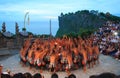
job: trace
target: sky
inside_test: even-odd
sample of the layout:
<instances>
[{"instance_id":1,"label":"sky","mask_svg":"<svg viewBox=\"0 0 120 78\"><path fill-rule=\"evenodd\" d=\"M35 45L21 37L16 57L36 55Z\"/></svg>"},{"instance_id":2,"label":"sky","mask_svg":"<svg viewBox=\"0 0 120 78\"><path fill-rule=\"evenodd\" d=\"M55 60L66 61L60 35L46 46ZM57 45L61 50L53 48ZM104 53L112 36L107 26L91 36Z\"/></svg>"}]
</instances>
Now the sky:
<instances>
[{"instance_id":1,"label":"sky","mask_svg":"<svg viewBox=\"0 0 120 78\"><path fill-rule=\"evenodd\" d=\"M71 12L75 12L79 10L86 10L84 9L91 10L97 10L101 12L110 12L112 14L120 14L120 9L119 9L120 7L119 2L120 4L120 0L109 0L111 1L105 0L0 0L0 21L23 21L24 19L24 15L25 17L26 12L29 12L30 19L31 21L46 20L52 19L53 20L57 20L59 15L62 13L60 12L66 13Z\"/></svg>"},{"instance_id":2,"label":"sky","mask_svg":"<svg viewBox=\"0 0 120 78\"><path fill-rule=\"evenodd\" d=\"M37 21L49 21L50 18L52 21L56 21L58 24L58 17L61 13L62 12L63 14L71 12L75 12L79 10L96 10L100 12L105 12L103 13L109 12L114 15L120 15L120 4L119 6L120 0L0 0L0 21L6 21L4 22L9 21L13 21L11 22L20 21L24 21L25 14L28 12L29 12L30 22ZM53 29L54 31L54 28Z\"/></svg>"}]
</instances>

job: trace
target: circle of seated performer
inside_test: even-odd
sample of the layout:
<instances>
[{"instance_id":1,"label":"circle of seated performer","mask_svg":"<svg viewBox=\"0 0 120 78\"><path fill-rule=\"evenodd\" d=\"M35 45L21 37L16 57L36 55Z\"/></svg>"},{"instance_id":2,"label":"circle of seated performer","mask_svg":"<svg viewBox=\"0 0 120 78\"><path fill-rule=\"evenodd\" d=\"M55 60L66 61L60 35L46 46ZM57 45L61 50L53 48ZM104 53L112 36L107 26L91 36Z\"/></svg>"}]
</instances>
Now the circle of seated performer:
<instances>
[{"instance_id":1,"label":"circle of seated performer","mask_svg":"<svg viewBox=\"0 0 120 78\"><path fill-rule=\"evenodd\" d=\"M90 68L97 64L99 64L99 49L97 43L93 42L94 38L89 38L83 39L79 37L77 38L69 38L65 37L63 38L58 38L49 40L45 40L38 38L34 39L30 39L30 38L25 40L24 44L20 51L20 57L24 64L28 63L30 66L31 67L36 66L40 68L42 70L43 68L46 69L52 70L52 72L60 71L64 71L69 72L74 69L77 69L82 67L85 72L87 70L87 63L89 67L88 68Z\"/></svg>"}]
</instances>

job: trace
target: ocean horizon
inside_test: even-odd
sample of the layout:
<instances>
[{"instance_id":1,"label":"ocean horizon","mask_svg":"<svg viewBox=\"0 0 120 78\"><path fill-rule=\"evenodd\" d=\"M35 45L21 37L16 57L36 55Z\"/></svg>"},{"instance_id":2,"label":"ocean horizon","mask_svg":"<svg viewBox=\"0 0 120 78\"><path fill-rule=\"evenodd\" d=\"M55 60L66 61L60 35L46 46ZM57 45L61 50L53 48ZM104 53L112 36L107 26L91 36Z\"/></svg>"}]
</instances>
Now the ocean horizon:
<instances>
[{"instance_id":1,"label":"ocean horizon","mask_svg":"<svg viewBox=\"0 0 120 78\"><path fill-rule=\"evenodd\" d=\"M50 22L48 21L34 21L30 22L29 26L26 22L26 28L28 32L32 32L32 33L37 35L40 34L40 35L45 34L50 34ZM2 30L2 26L3 22L5 22L6 26L6 31L8 31L14 34L15 34L15 21L4 21L0 21L0 32ZM58 21L51 21L51 27L52 35L55 36L57 31L59 27L58 25ZM19 32L21 32L23 27L24 27L24 22L20 21L18 22L16 21L18 24L19 28Z\"/></svg>"}]
</instances>

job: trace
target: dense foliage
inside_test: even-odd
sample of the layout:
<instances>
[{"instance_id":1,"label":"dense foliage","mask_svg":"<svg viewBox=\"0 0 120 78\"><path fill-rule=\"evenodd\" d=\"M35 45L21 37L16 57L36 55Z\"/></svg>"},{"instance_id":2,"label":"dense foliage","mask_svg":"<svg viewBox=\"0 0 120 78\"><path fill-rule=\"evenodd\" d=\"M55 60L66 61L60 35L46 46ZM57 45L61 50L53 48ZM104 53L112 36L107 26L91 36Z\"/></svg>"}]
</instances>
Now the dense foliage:
<instances>
[{"instance_id":1,"label":"dense foliage","mask_svg":"<svg viewBox=\"0 0 120 78\"><path fill-rule=\"evenodd\" d=\"M90 10L81 10L83 11L78 11L74 13L70 13L66 14L60 13L62 14L58 17L59 23L59 28L57 32L56 37L60 37L64 35L65 34L69 36L75 36L79 35L82 36L86 36L92 33L98 29L99 27L103 26L103 24L107 23L105 22L109 20L110 21L118 22L120 21L120 17L119 17L112 15L108 12L107 13L99 12L94 10L88 11Z\"/></svg>"}]
</instances>

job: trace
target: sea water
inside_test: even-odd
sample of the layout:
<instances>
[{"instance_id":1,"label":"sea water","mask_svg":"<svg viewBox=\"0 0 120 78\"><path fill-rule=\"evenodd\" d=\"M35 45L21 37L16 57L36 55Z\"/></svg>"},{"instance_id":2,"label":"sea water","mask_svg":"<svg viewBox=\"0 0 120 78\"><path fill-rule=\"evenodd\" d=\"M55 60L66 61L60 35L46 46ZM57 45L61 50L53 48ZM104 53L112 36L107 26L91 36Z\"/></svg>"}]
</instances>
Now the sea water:
<instances>
[{"instance_id":1,"label":"sea water","mask_svg":"<svg viewBox=\"0 0 120 78\"><path fill-rule=\"evenodd\" d=\"M48 21L34 21L30 22L29 26L26 22L26 26L25 26L28 32L32 32L32 33L37 35L40 34L40 35L45 34L50 34L50 22ZM22 29L24 26L24 22L23 21L0 21L0 30L2 30L2 26L3 22L5 22L6 26L6 31L8 31L14 34L15 34L15 22L17 22L19 27L19 31L22 31ZM52 21L51 24L51 31L53 36L55 36L57 31L59 27L58 25L58 21Z\"/></svg>"}]
</instances>

